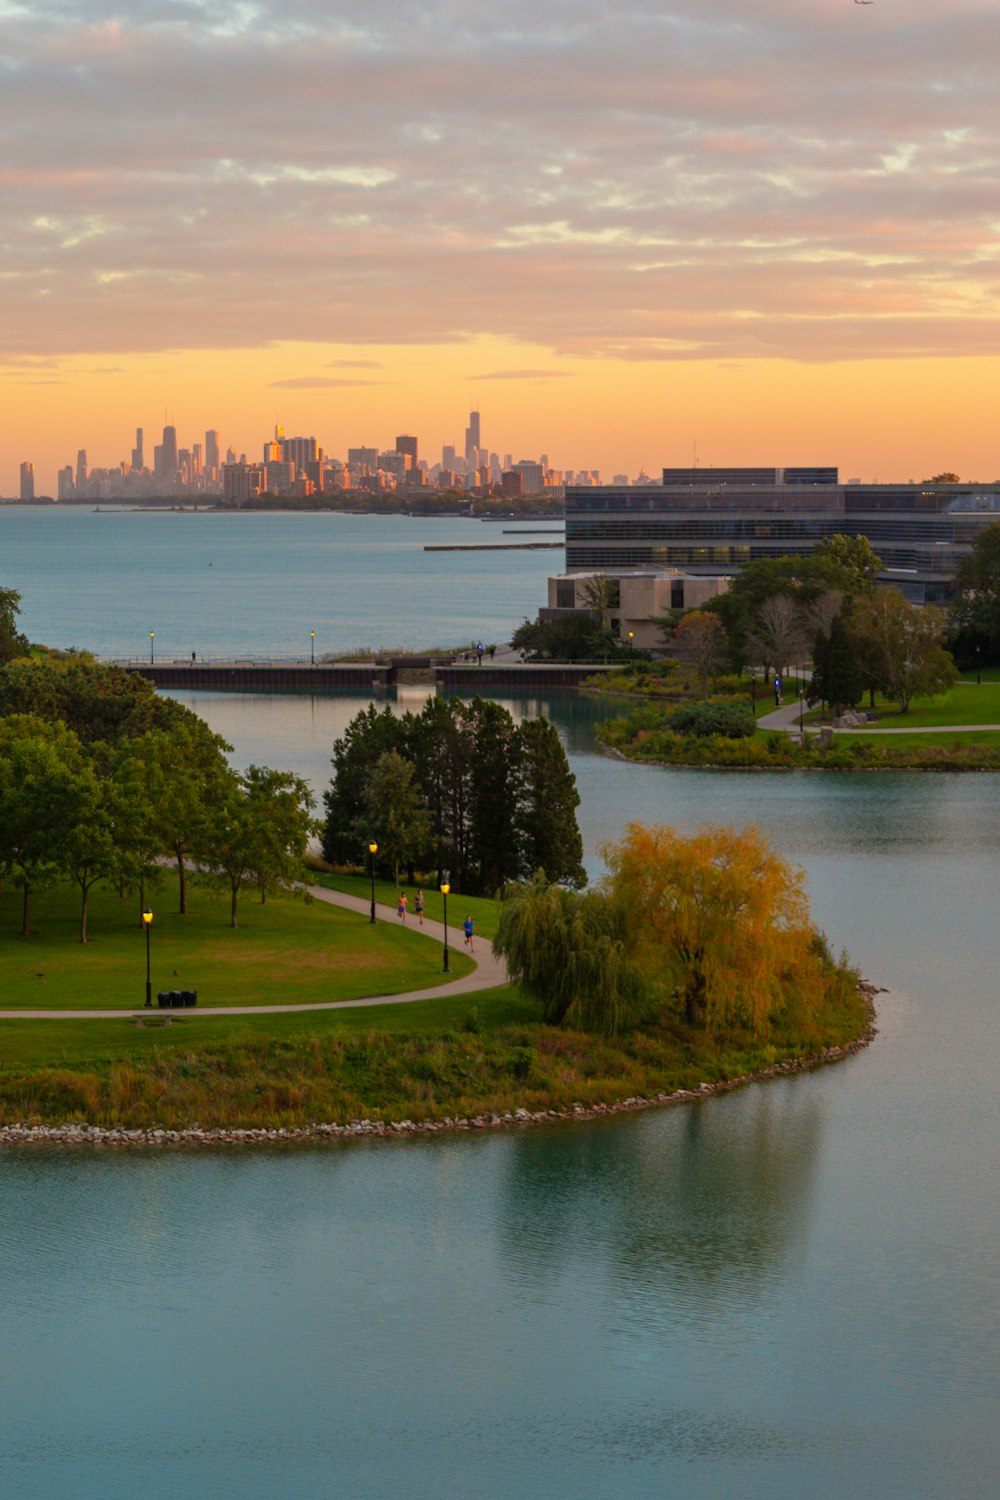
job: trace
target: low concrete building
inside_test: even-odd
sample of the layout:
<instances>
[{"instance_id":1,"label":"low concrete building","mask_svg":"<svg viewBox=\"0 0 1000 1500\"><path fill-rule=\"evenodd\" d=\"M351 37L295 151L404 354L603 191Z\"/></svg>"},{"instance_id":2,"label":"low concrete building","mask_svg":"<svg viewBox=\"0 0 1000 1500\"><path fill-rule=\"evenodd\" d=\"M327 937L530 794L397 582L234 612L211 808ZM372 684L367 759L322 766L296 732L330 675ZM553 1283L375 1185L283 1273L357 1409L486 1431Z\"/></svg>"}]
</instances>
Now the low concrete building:
<instances>
[{"instance_id":1,"label":"low concrete building","mask_svg":"<svg viewBox=\"0 0 1000 1500\"><path fill-rule=\"evenodd\" d=\"M606 578L612 586L611 627L625 644L631 639L637 649L652 650L663 646L661 631L654 621L674 610L687 610L696 608L726 591L731 581L730 576L697 576L676 571L601 573L596 571L558 575L548 579L548 604L538 613L541 620L556 620L572 613L594 613L588 599L588 585L596 578Z\"/></svg>"}]
</instances>

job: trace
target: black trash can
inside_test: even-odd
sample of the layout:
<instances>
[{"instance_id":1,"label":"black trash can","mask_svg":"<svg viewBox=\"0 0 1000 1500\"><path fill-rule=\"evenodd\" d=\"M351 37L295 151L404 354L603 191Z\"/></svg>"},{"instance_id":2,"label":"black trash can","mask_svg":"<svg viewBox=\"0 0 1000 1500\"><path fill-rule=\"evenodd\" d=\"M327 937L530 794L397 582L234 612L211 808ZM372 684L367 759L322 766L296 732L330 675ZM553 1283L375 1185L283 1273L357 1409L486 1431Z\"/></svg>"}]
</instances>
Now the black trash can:
<instances>
[{"instance_id":1,"label":"black trash can","mask_svg":"<svg viewBox=\"0 0 1000 1500\"><path fill-rule=\"evenodd\" d=\"M159 1008L169 1008L171 1004L171 992L158 992L157 1001Z\"/></svg>"},{"instance_id":2,"label":"black trash can","mask_svg":"<svg viewBox=\"0 0 1000 1500\"><path fill-rule=\"evenodd\" d=\"M195 1007L197 1004L197 992L190 990L182 991L183 999L183 1003L185 1007Z\"/></svg>"}]
</instances>

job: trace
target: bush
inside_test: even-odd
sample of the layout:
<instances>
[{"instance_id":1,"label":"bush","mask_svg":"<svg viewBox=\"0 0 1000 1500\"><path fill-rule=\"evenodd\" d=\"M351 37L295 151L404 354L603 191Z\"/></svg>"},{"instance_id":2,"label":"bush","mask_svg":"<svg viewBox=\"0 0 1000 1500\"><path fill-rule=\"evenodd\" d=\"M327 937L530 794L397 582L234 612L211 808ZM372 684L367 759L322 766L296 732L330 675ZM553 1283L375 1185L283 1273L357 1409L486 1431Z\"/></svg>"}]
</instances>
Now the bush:
<instances>
[{"instance_id":1,"label":"bush","mask_svg":"<svg viewBox=\"0 0 1000 1500\"><path fill-rule=\"evenodd\" d=\"M672 711L669 720L669 728L678 733L700 737L719 736L730 739L740 739L752 737L756 729L756 722L750 706L744 701L736 702L726 699L707 702L693 702L681 705Z\"/></svg>"}]
</instances>

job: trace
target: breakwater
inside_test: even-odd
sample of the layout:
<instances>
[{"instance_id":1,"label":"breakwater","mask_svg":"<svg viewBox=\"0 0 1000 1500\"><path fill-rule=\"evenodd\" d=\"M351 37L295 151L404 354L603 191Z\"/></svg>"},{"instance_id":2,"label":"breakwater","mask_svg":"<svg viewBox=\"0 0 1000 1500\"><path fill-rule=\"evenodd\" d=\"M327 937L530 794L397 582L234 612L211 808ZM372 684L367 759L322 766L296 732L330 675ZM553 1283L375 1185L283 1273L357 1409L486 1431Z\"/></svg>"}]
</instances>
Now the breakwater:
<instances>
[{"instance_id":1,"label":"breakwater","mask_svg":"<svg viewBox=\"0 0 1000 1500\"><path fill-rule=\"evenodd\" d=\"M585 678L613 669L602 665L544 664L509 662L460 664L423 657L402 657L363 663L287 663L250 660L226 662L210 661L118 662L120 666L153 682L159 688L226 689L243 693L276 691L308 694L341 688L359 688L368 690L391 687L416 675L437 687L474 693L506 688L578 688Z\"/></svg>"}]
</instances>

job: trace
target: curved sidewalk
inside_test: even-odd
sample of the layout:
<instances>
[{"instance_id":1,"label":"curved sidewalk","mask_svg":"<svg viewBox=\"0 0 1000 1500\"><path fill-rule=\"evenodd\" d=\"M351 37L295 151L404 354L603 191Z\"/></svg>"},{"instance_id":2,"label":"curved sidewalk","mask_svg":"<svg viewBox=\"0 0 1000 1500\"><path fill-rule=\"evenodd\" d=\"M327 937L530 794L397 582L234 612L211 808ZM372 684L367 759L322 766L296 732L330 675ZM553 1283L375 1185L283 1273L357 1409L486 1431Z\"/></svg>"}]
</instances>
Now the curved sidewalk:
<instances>
[{"instance_id":1,"label":"curved sidewalk","mask_svg":"<svg viewBox=\"0 0 1000 1500\"><path fill-rule=\"evenodd\" d=\"M474 957L476 967L470 973L443 984L415 991L376 995L340 1001L242 1006L186 1008L181 1012L154 1010L152 1014L187 1019L209 1016L215 1017L326 1011L410 1003L426 999L472 993L505 984L508 978L504 964L494 954L489 942L477 936ZM142 1008L119 1007L115 1009L88 1010L84 1009L2 1009L0 1015L1 1020L129 1019L146 1014ZM370 900L310 885L307 890L315 899L368 916L370 912ZM406 922L413 931L444 945L444 928L442 923L426 920L423 927L416 926L412 915ZM398 922L395 908L377 903L376 916L383 922ZM457 950L464 940L460 929L448 925L449 948Z\"/></svg>"},{"instance_id":2,"label":"curved sidewalk","mask_svg":"<svg viewBox=\"0 0 1000 1500\"><path fill-rule=\"evenodd\" d=\"M949 724L942 725L887 726L883 727L871 726L845 727L835 730L834 734L862 735L943 734L1000 731L1000 724ZM758 728L798 733L799 729L799 703L797 701L758 718ZM806 732L816 733L821 726L807 721L805 725Z\"/></svg>"}]
</instances>

